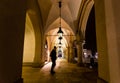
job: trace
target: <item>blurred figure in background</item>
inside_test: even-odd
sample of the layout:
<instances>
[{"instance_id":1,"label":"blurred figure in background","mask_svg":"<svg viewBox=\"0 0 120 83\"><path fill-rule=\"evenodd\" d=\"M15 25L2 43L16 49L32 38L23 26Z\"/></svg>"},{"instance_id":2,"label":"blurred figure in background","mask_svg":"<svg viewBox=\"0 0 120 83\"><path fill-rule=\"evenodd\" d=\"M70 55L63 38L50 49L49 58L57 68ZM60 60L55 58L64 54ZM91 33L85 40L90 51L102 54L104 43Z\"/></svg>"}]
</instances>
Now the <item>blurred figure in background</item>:
<instances>
[{"instance_id":1,"label":"blurred figure in background","mask_svg":"<svg viewBox=\"0 0 120 83\"><path fill-rule=\"evenodd\" d=\"M55 73L54 69L56 65L56 60L57 58L56 53L56 49L57 49L55 45L54 47L50 54L51 60L52 61L51 72L50 70L51 74Z\"/></svg>"}]
</instances>

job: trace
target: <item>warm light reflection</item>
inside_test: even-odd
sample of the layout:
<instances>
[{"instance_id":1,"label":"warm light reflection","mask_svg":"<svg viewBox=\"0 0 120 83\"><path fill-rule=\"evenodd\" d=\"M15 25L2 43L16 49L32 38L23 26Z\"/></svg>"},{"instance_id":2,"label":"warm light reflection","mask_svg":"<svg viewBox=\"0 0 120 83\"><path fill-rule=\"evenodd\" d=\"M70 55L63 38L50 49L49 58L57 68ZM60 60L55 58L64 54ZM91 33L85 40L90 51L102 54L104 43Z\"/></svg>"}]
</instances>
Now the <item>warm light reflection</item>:
<instances>
[{"instance_id":1,"label":"warm light reflection","mask_svg":"<svg viewBox=\"0 0 120 83\"><path fill-rule=\"evenodd\" d=\"M50 56L50 51L48 49L47 54L48 54L47 57L48 55L48 60L46 61L50 61L50 57L49 54Z\"/></svg>"},{"instance_id":2,"label":"warm light reflection","mask_svg":"<svg viewBox=\"0 0 120 83\"><path fill-rule=\"evenodd\" d=\"M33 27L29 17L27 13L26 17L26 21L25 32L24 47L23 60L23 62L33 62L34 57L35 53L35 37Z\"/></svg>"},{"instance_id":3,"label":"warm light reflection","mask_svg":"<svg viewBox=\"0 0 120 83\"><path fill-rule=\"evenodd\" d=\"M50 62L46 63L46 65L42 67L41 71L43 68L44 70L45 71L50 71L50 70L52 63L53 62ZM60 66L60 62L64 59L61 59L57 58L56 63L55 69L59 67Z\"/></svg>"}]
</instances>

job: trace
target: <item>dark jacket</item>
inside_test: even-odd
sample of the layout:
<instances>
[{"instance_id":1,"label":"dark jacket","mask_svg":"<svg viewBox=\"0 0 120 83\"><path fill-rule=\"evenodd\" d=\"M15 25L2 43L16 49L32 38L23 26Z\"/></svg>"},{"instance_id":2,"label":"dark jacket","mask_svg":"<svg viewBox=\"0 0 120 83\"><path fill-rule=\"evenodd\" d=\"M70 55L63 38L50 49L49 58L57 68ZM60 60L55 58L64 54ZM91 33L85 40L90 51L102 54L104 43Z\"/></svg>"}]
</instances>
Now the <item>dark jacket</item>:
<instances>
[{"instance_id":1,"label":"dark jacket","mask_svg":"<svg viewBox=\"0 0 120 83\"><path fill-rule=\"evenodd\" d=\"M56 50L53 49L50 54L50 56L52 60L56 60L57 56L56 58Z\"/></svg>"}]
</instances>

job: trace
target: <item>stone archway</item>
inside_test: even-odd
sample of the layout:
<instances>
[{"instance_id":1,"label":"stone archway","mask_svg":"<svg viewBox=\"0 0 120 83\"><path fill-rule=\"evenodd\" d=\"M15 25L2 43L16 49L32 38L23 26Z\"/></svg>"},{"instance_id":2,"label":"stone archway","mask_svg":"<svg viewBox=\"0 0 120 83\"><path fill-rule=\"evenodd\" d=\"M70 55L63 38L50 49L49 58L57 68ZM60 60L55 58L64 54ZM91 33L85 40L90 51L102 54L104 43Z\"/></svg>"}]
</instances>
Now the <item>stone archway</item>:
<instances>
[{"instance_id":1,"label":"stone archway","mask_svg":"<svg viewBox=\"0 0 120 83\"><path fill-rule=\"evenodd\" d=\"M43 36L43 29L40 28L42 28L42 24L40 24L41 22L40 18L41 18L39 15L40 11L39 13L39 7L37 3L35 2L37 1L31 1L33 0L30 1L26 4L29 4L27 6L26 15L29 19L29 26L27 28L31 30L31 32L29 36L29 38L33 38L27 42L31 43L27 46L25 47L29 47L30 46L31 47L31 51L29 51L29 53L32 52L31 55L32 53L31 61L29 62L33 63L31 65L35 67L40 67L43 63L43 59L42 61L43 56L42 55L43 45L43 41L41 41L43 38L42 34ZM26 40L28 37L27 35ZM26 51L25 49L24 52ZM27 23L27 20L26 21ZM29 56L30 58L30 55Z\"/></svg>"},{"instance_id":2,"label":"stone archway","mask_svg":"<svg viewBox=\"0 0 120 83\"><path fill-rule=\"evenodd\" d=\"M24 65L26 63L33 63L35 55L35 35L34 31L33 26L29 17L27 13L26 15L26 23L25 32L24 45L24 50L23 57L23 61Z\"/></svg>"}]
</instances>

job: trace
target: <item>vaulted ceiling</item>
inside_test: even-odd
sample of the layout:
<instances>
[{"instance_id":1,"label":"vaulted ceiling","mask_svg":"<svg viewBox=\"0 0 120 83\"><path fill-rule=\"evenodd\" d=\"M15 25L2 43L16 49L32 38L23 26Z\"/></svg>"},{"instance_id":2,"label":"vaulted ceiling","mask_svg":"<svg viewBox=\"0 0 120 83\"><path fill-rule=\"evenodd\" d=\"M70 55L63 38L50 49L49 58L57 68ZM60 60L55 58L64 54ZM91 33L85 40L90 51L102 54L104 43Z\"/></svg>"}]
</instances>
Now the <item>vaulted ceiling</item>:
<instances>
[{"instance_id":1,"label":"vaulted ceiling","mask_svg":"<svg viewBox=\"0 0 120 83\"><path fill-rule=\"evenodd\" d=\"M35 29L37 34L39 30L41 35L42 36L46 36L46 39L49 37L48 40L50 39L53 42L57 41L59 39L55 36L53 36L54 35L57 35L57 33L59 29L60 23L60 19L61 21L61 26L62 30L64 33L64 35L71 35L75 37L77 30L78 32L80 31L85 32L85 30L89 14L91 10L94 3L94 1L92 0L27 0L27 14L30 19L29 23L25 23L27 24L31 23L31 27L32 25L34 29L34 31ZM63 36L64 42L70 43L70 37ZM59 6L59 1L61 1L62 6L60 10ZM52 35L52 36L48 36L49 35ZM61 12L61 16L60 14Z\"/></svg>"},{"instance_id":2,"label":"vaulted ceiling","mask_svg":"<svg viewBox=\"0 0 120 83\"><path fill-rule=\"evenodd\" d=\"M41 15L42 21L44 28L45 31L47 32L51 30L59 27L59 25L60 21L59 23L60 15L59 2L58 4L59 0L38 0L38 3ZM79 18L79 11L81 3L82 0L61 0L62 4L61 11L61 20L62 18L61 24L62 28L65 28L63 29L68 30L74 33L76 32L76 28L75 26L77 25L75 25Z\"/></svg>"}]
</instances>

